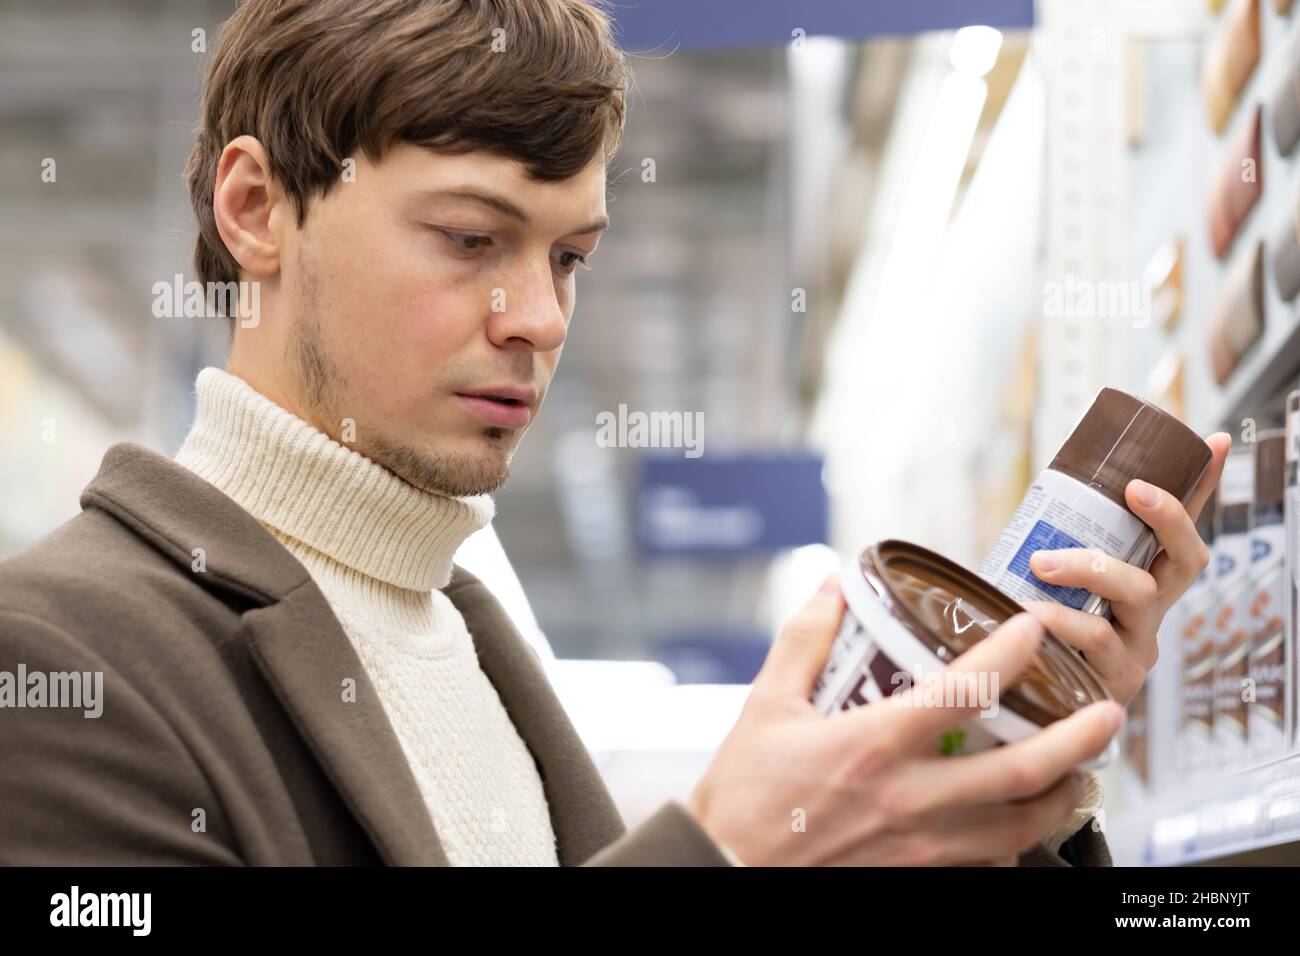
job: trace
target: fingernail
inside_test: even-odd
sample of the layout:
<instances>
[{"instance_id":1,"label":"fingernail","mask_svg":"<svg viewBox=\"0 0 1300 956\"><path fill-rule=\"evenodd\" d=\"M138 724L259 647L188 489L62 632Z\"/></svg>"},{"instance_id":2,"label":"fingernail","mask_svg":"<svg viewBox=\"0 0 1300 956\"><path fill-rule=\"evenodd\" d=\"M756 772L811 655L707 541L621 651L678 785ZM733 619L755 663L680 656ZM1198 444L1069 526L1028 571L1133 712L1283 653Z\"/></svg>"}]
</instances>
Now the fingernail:
<instances>
[{"instance_id":1,"label":"fingernail","mask_svg":"<svg viewBox=\"0 0 1300 956\"><path fill-rule=\"evenodd\" d=\"M824 594L829 594L834 593L837 582L835 576L832 575L825 580L819 589L819 593Z\"/></svg>"},{"instance_id":2,"label":"fingernail","mask_svg":"<svg viewBox=\"0 0 1300 956\"><path fill-rule=\"evenodd\" d=\"M1159 504L1162 496L1162 491L1157 487L1139 479L1135 479L1137 487L1135 493L1139 502L1145 506L1150 507L1154 507Z\"/></svg>"},{"instance_id":3,"label":"fingernail","mask_svg":"<svg viewBox=\"0 0 1300 956\"><path fill-rule=\"evenodd\" d=\"M1058 569L1061 564L1060 560L1054 552L1048 551L1039 551L1034 554L1033 559L1035 566L1035 571L1041 571L1045 573L1049 573Z\"/></svg>"}]
</instances>

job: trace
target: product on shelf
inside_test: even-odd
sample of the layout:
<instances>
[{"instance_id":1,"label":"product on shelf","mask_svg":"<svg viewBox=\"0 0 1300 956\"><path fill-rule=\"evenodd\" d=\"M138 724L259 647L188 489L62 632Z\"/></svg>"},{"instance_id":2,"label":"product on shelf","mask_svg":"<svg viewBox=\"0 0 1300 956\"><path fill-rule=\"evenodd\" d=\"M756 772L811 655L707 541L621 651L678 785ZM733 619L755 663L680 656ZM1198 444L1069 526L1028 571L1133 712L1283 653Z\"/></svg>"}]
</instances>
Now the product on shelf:
<instances>
[{"instance_id":1,"label":"product on shelf","mask_svg":"<svg viewBox=\"0 0 1300 956\"><path fill-rule=\"evenodd\" d=\"M1215 304L1209 327L1209 348L1211 369L1217 384L1223 385L1235 370L1246 353L1262 334L1264 324L1263 303L1263 247L1261 241L1253 246L1248 254L1243 254L1233 265Z\"/></svg>"},{"instance_id":2,"label":"product on shelf","mask_svg":"<svg viewBox=\"0 0 1300 956\"><path fill-rule=\"evenodd\" d=\"M1188 779L1197 779L1209 774L1212 762L1212 699L1217 646L1214 637L1213 621L1218 602L1215 583L1214 546L1214 519L1216 508L1217 492L1205 505L1197 521L1197 530L1211 551L1211 562L1188 589L1178 603L1181 664L1180 712L1178 734L1178 768L1180 775Z\"/></svg>"},{"instance_id":3,"label":"product on shelf","mask_svg":"<svg viewBox=\"0 0 1300 956\"><path fill-rule=\"evenodd\" d=\"M1288 708L1287 704L1289 656L1285 638L1285 604L1284 579L1285 529L1283 508L1285 471L1284 458L1285 435L1282 429L1259 433L1256 444L1255 488L1251 526L1249 613L1249 643L1248 672L1253 696L1248 702L1247 748L1252 762L1282 755L1287 749Z\"/></svg>"},{"instance_id":4,"label":"product on shelf","mask_svg":"<svg viewBox=\"0 0 1300 956\"><path fill-rule=\"evenodd\" d=\"M1180 420L1186 420L1186 364L1182 348L1174 345L1162 357L1151 371L1146 384L1146 393L1153 403Z\"/></svg>"},{"instance_id":5,"label":"product on shelf","mask_svg":"<svg viewBox=\"0 0 1300 956\"><path fill-rule=\"evenodd\" d=\"M1277 229L1272 256L1274 275L1279 294L1284 301L1292 301L1300 290L1300 221L1297 217L1298 209L1293 209L1281 221Z\"/></svg>"},{"instance_id":6,"label":"product on shelf","mask_svg":"<svg viewBox=\"0 0 1300 956\"><path fill-rule=\"evenodd\" d=\"M1112 698L1091 667L1067 645L1048 632L1030 669L1009 688L999 688L996 674L972 675L974 679L922 683L928 675L941 675L952 661L1024 608L978 576L934 552L906 542L887 540L868 547L843 576L842 588L847 608L826 665L815 684L811 700L820 712L828 715L878 701L911 687L918 687L922 699L901 698L924 707L929 693L945 695L931 705L952 707L962 703L981 707L981 713L934 742L936 751L945 754L971 753L1024 738L1094 702ZM1089 766L1099 766L1113 756L1118 745L1113 745Z\"/></svg>"},{"instance_id":7,"label":"product on shelf","mask_svg":"<svg viewBox=\"0 0 1300 956\"><path fill-rule=\"evenodd\" d=\"M1224 468L1218 494L1215 543L1216 585L1219 601L1213 627L1217 646L1213 698L1213 766L1216 773L1229 771L1245 764L1247 757L1247 674L1249 643L1249 605L1252 594L1250 571L1250 519L1254 487L1255 446L1251 442L1230 452Z\"/></svg>"},{"instance_id":8,"label":"product on shelf","mask_svg":"<svg viewBox=\"0 0 1300 956\"><path fill-rule=\"evenodd\" d=\"M1286 437L1285 450L1286 489L1284 508L1286 529L1286 610L1287 642L1290 665L1288 705L1289 709L1290 746L1300 745L1300 659L1300 592L1300 473L1300 391L1294 391L1287 398L1285 430Z\"/></svg>"},{"instance_id":9,"label":"product on shelf","mask_svg":"<svg viewBox=\"0 0 1300 956\"><path fill-rule=\"evenodd\" d=\"M1297 46L1294 40L1288 46L1288 57L1271 99L1271 113L1275 140L1280 154L1284 156L1290 153L1300 139L1300 63L1296 60Z\"/></svg>"},{"instance_id":10,"label":"product on shelf","mask_svg":"<svg viewBox=\"0 0 1300 956\"><path fill-rule=\"evenodd\" d=\"M1260 54L1260 29L1258 0L1234 0L1219 28L1208 47L1202 71L1202 87L1210 123L1216 133L1223 133L1242 90L1258 62Z\"/></svg>"},{"instance_id":11,"label":"product on shelf","mask_svg":"<svg viewBox=\"0 0 1300 956\"><path fill-rule=\"evenodd\" d=\"M979 574L1017 601L1048 600L1093 613L1108 614L1108 602L1082 589L1061 587L1043 582L1030 571L1029 560L1036 550L1090 547L1145 570L1160 546L1152 530L1128 509L1124 491L1132 478L1144 479L1186 503L1213 457L1207 443L1181 422L1150 403L1113 388L1103 388L1048 466L1033 482L1002 534L979 567Z\"/></svg>"},{"instance_id":12,"label":"product on shelf","mask_svg":"<svg viewBox=\"0 0 1300 956\"><path fill-rule=\"evenodd\" d=\"M1176 327L1182 312L1184 283L1184 239L1178 236L1161 245L1153 255L1144 271L1143 282L1150 291L1151 321L1167 331Z\"/></svg>"},{"instance_id":13,"label":"product on shelf","mask_svg":"<svg viewBox=\"0 0 1300 956\"><path fill-rule=\"evenodd\" d=\"M1139 787L1144 789L1150 786L1150 683L1143 684L1128 706L1121 748L1125 764L1132 772Z\"/></svg>"},{"instance_id":14,"label":"product on shelf","mask_svg":"<svg viewBox=\"0 0 1300 956\"><path fill-rule=\"evenodd\" d=\"M1207 200L1207 211L1209 234L1215 256L1220 259L1225 258L1239 230L1258 201L1262 191L1262 157L1260 147L1260 107L1256 104L1241 130L1235 135L1213 182Z\"/></svg>"}]
</instances>

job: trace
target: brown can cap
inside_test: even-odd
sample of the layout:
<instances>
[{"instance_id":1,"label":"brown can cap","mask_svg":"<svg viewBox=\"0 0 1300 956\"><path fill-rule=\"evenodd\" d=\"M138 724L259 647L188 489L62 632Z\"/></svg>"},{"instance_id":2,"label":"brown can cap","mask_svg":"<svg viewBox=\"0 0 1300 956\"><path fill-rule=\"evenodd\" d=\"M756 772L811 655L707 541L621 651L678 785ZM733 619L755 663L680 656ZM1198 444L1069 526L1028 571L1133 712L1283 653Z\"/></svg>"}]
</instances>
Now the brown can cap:
<instances>
[{"instance_id":1,"label":"brown can cap","mask_svg":"<svg viewBox=\"0 0 1300 956\"><path fill-rule=\"evenodd\" d=\"M1257 438L1255 473L1255 504L1281 503L1284 499L1285 479L1285 432L1279 428L1258 433Z\"/></svg>"},{"instance_id":2,"label":"brown can cap","mask_svg":"<svg viewBox=\"0 0 1300 956\"><path fill-rule=\"evenodd\" d=\"M1052 460L1048 468L1064 473L1093 488L1121 506L1127 507L1123 491L1131 479L1139 478L1167 491L1185 504L1212 460L1212 452L1203 439L1176 418L1151 404L1117 389L1106 387L1101 390L1088 410Z\"/></svg>"}]
</instances>

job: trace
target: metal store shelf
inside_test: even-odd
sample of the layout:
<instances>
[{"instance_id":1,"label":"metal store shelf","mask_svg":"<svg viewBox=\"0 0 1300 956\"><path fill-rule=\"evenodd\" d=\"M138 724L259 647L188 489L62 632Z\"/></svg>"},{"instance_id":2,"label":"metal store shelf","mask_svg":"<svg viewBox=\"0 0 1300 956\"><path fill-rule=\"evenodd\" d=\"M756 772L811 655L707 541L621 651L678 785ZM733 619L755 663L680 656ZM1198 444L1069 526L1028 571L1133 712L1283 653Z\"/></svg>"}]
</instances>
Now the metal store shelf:
<instances>
[{"instance_id":1,"label":"metal store shelf","mask_svg":"<svg viewBox=\"0 0 1300 956\"><path fill-rule=\"evenodd\" d=\"M1248 855L1230 862L1282 862L1274 855L1255 854L1266 848L1295 843L1292 863L1300 862L1300 752L1218 778L1185 785L1147 798L1140 806L1106 821L1106 833L1117 865L1179 865Z\"/></svg>"}]
</instances>

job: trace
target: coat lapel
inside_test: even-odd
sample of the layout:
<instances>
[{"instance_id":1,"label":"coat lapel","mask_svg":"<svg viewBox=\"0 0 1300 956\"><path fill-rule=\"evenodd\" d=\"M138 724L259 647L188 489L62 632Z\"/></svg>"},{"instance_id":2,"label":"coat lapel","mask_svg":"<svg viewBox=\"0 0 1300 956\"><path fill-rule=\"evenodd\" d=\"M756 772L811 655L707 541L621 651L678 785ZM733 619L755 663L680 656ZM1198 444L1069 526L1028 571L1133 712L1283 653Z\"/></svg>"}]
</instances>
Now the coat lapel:
<instances>
[{"instance_id":1,"label":"coat lapel","mask_svg":"<svg viewBox=\"0 0 1300 956\"><path fill-rule=\"evenodd\" d=\"M518 633L507 614L485 585L458 565L444 592L459 610L474 641L481 669L493 684L516 729L533 756L544 787L561 866L579 865L625 833L623 821L591 758L555 694L536 654Z\"/></svg>"},{"instance_id":2,"label":"coat lapel","mask_svg":"<svg viewBox=\"0 0 1300 956\"><path fill-rule=\"evenodd\" d=\"M389 865L447 865L448 861L410 767L375 690L343 629L314 583L309 580L276 603L246 613L255 660L306 741L383 858Z\"/></svg>"},{"instance_id":3,"label":"coat lapel","mask_svg":"<svg viewBox=\"0 0 1300 956\"><path fill-rule=\"evenodd\" d=\"M169 458L133 442L110 446L96 476L81 494L81 505L107 511L191 573L196 548L203 548L206 584L233 592L255 606L243 615L254 659L298 729L386 863L397 865L447 865L447 860L413 774L375 690L341 625L304 567L244 509L212 485ZM355 702L344 702L344 680L355 680Z\"/></svg>"}]
</instances>

